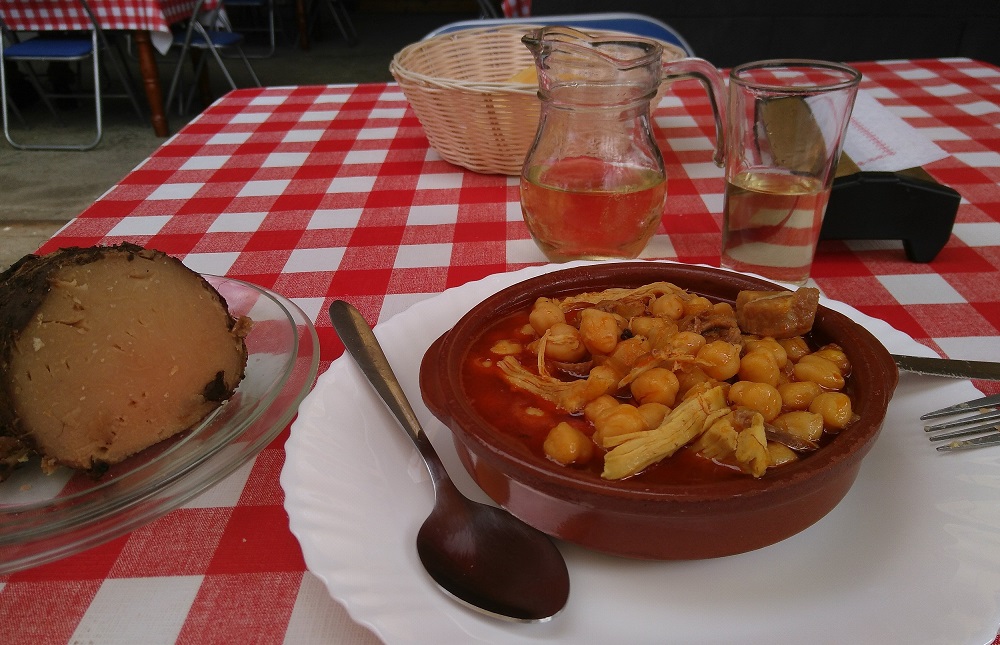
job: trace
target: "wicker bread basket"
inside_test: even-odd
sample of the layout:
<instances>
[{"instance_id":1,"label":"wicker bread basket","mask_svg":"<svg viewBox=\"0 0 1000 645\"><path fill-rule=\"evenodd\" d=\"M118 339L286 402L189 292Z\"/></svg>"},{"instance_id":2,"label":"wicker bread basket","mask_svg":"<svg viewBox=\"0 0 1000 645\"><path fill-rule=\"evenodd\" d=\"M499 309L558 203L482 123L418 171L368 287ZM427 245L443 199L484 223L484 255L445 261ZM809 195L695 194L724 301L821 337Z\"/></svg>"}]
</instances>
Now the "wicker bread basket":
<instances>
[{"instance_id":1,"label":"wicker bread basket","mask_svg":"<svg viewBox=\"0 0 1000 645\"><path fill-rule=\"evenodd\" d=\"M470 29L444 34L412 44L397 52L390 65L390 71L401 87L424 129L430 144L445 160L480 173L518 175L537 129L540 107L535 84L511 82L511 77L534 65L533 57L521 40L522 36L541 25L518 24ZM685 57L682 49L661 41L666 61ZM613 33L588 29L589 33Z\"/></svg>"}]
</instances>

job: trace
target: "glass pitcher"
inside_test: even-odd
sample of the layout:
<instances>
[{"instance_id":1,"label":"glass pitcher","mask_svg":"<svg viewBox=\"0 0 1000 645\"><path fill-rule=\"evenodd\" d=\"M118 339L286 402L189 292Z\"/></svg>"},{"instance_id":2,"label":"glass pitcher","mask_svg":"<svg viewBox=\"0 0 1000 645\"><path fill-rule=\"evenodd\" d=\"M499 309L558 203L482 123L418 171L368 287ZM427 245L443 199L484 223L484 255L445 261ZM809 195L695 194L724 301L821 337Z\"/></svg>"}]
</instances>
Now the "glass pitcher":
<instances>
[{"instance_id":1,"label":"glass pitcher","mask_svg":"<svg viewBox=\"0 0 1000 645\"><path fill-rule=\"evenodd\" d=\"M662 221L667 183L663 161L650 126L650 103L663 81L691 78L701 81L711 97L716 129L716 164L723 165L722 106L718 99L725 96L720 72L707 61L695 58L665 61L659 43L639 37L606 34L594 37L571 28L550 25L525 35L522 40L535 57L541 110L537 133L525 160L520 180L522 214L534 240L549 260L560 262L575 259L635 258L642 251Z\"/></svg>"}]
</instances>

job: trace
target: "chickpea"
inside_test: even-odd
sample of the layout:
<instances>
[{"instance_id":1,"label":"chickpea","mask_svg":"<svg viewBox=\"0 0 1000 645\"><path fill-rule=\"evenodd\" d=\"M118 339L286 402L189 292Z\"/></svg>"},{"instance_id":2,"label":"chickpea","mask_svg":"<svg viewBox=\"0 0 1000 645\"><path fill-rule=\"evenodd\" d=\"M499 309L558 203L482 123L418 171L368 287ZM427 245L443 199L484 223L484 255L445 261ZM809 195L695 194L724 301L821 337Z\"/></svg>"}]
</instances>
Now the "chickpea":
<instances>
[{"instance_id":1,"label":"chickpea","mask_svg":"<svg viewBox=\"0 0 1000 645\"><path fill-rule=\"evenodd\" d=\"M566 323L565 315L561 308L552 300L548 298L542 297L536 300L529 315L529 322L536 333L540 336L549 328L556 323Z\"/></svg>"},{"instance_id":2,"label":"chickpea","mask_svg":"<svg viewBox=\"0 0 1000 645\"><path fill-rule=\"evenodd\" d=\"M675 376L678 378L679 386L678 392L682 399L686 397L686 393L692 388L700 384L714 383L713 379L707 375L703 369L697 366L691 365L679 370L675 372Z\"/></svg>"},{"instance_id":3,"label":"chickpea","mask_svg":"<svg viewBox=\"0 0 1000 645\"><path fill-rule=\"evenodd\" d=\"M794 381L779 384L777 388L782 398L783 408L790 411L795 410L807 410L815 397L824 391L817 383L810 381Z\"/></svg>"},{"instance_id":4,"label":"chickpea","mask_svg":"<svg viewBox=\"0 0 1000 645\"><path fill-rule=\"evenodd\" d=\"M580 430L566 422L561 422L549 431L543 443L544 453L551 459L563 465L576 464L586 464L591 459L594 449L593 442Z\"/></svg>"},{"instance_id":5,"label":"chickpea","mask_svg":"<svg viewBox=\"0 0 1000 645\"><path fill-rule=\"evenodd\" d=\"M658 336L665 331L667 327L663 319L650 316L638 316L631 319L629 323L629 328L634 335L648 338Z\"/></svg>"},{"instance_id":6,"label":"chickpea","mask_svg":"<svg viewBox=\"0 0 1000 645\"><path fill-rule=\"evenodd\" d=\"M770 421L777 417L781 410L781 397L776 388L768 384L749 381L738 381L729 388L728 399L733 405L741 406L759 412L766 421Z\"/></svg>"},{"instance_id":7,"label":"chickpea","mask_svg":"<svg viewBox=\"0 0 1000 645\"><path fill-rule=\"evenodd\" d=\"M764 383L775 387L779 384L780 371L773 353L766 349L753 349L743 356L740 360L738 373L740 380Z\"/></svg>"},{"instance_id":8,"label":"chickpea","mask_svg":"<svg viewBox=\"0 0 1000 645\"><path fill-rule=\"evenodd\" d=\"M788 355L784 347L772 337L756 338L748 337L743 340L748 353L754 350L762 349L772 353L779 369L783 369L786 365L788 361Z\"/></svg>"},{"instance_id":9,"label":"chickpea","mask_svg":"<svg viewBox=\"0 0 1000 645\"><path fill-rule=\"evenodd\" d=\"M574 327L566 323L555 323L546 331L548 335L545 346L545 356L550 359L563 362L579 362L587 356L587 350L583 342L580 332Z\"/></svg>"},{"instance_id":10,"label":"chickpea","mask_svg":"<svg viewBox=\"0 0 1000 645\"><path fill-rule=\"evenodd\" d=\"M823 418L818 414L808 411L791 411L777 416L772 422L775 427L795 436L813 441L817 441L821 438L824 427Z\"/></svg>"},{"instance_id":11,"label":"chickpea","mask_svg":"<svg viewBox=\"0 0 1000 645\"><path fill-rule=\"evenodd\" d=\"M694 316L711 310L713 305L711 301L702 296L695 296L684 301L684 316Z\"/></svg>"},{"instance_id":12,"label":"chickpea","mask_svg":"<svg viewBox=\"0 0 1000 645\"><path fill-rule=\"evenodd\" d=\"M670 410L668 406L658 403L653 402L640 405L637 409L646 421L646 429L651 430L658 427L662 422L665 417Z\"/></svg>"},{"instance_id":13,"label":"chickpea","mask_svg":"<svg viewBox=\"0 0 1000 645\"><path fill-rule=\"evenodd\" d=\"M650 307L650 312L655 316L672 320L679 320L684 314L684 302L680 296L676 294L666 294L655 299Z\"/></svg>"},{"instance_id":14,"label":"chickpea","mask_svg":"<svg viewBox=\"0 0 1000 645\"><path fill-rule=\"evenodd\" d=\"M623 341L618 342L610 356L607 357L607 363L620 370L622 374L627 373L639 359L649 354L651 348L648 341L640 337L633 337Z\"/></svg>"},{"instance_id":15,"label":"chickpea","mask_svg":"<svg viewBox=\"0 0 1000 645\"><path fill-rule=\"evenodd\" d=\"M767 447L769 462L769 467L773 467L778 466L796 461L799 458L793 450L782 444L775 442L768 442Z\"/></svg>"},{"instance_id":16,"label":"chickpea","mask_svg":"<svg viewBox=\"0 0 1000 645\"><path fill-rule=\"evenodd\" d=\"M696 354L697 358L708 363L701 366L705 373L713 379L721 381L730 379L740 371L740 347L722 340L718 340L708 343L700 348Z\"/></svg>"},{"instance_id":17,"label":"chickpea","mask_svg":"<svg viewBox=\"0 0 1000 645\"><path fill-rule=\"evenodd\" d=\"M594 399L585 405L583 410L585 418L592 423L595 423L597 418L620 405L619 401L609 394L605 394Z\"/></svg>"},{"instance_id":18,"label":"chickpea","mask_svg":"<svg viewBox=\"0 0 1000 645\"><path fill-rule=\"evenodd\" d=\"M695 384L682 393L681 400L685 401L699 395L706 393L710 390L720 385L727 386L729 385L725 383L721 383L711 380L700 382ZM724 392L728 392L728 387L726 387Z\"/></svg>"},{"instance_id":19,"label":"chickpea","mask_svg":"<svg viewBox=\"0 0 1000 645\"><path fill-rule=\"evenodd\" d=\"M599 445L604 445L604 441L608 438L620 435L645 431L647 427L646 420L636 407L628 404L622 404L600 416L595 423L595 430L593 441Z\"/></svg>"},{"instance_id":20,"label":"chickpea","mask_svg":"<svg viewBox=\"0 0 1000 645\"><path fill-rule=\"evenodd\" d=\"M794 367L794 375L796 380L803 381L814 381L826 390L838 390L844 387L845 381L838 367L830 361L822 357L813 354L809 354L800 358Z\"/></svg>"},{"instance_id":21,"label":"chickpea","mask_svg":"<svg viewBox=\"0 0 1000 645\"><path fill-rule=\"evenodd\" d=\"M781 339L777 341L784 349L789 360L796 363L801 357L810 353L810 349L804 338L797 336L786 339Z\"/></svg>"},{"instance_id":22,"label":"chickpea","mask_svg":"<svg viewBox=\"0 0 1000 645\"><path fill-rule=\"evenodd\" d=\"M706 339L700 334L693 332L683 331L685 332L679 332L672 337L669 344L671 349L677 353L688 354L694 356L706 343Z\"/></svg>"},{"instance_id":23,"label":"chickpea","mask_svg":"<svg viewBox=\"0 0 1000 645\"><path fill-rule=\"evenodd\" d=\"M834 344L830 344L814 352L813 355L822 357L834 363L839 369L842 374L849 374L851 370L851 364L845 352L838 346Z\"/></svg>"},{"instance_id":24,"label":"chickpea","mask_svg":"<svg viewBox=\"0 0 1000 645\"><path fill-rule=\"evenodd\" d=\"M854 419L852 404L849 396L841 392L824 392L815 397L809 407L810 411L820 416L828 429L839 431L847 427Z\"/></svg>"},{"instance_id":25,"label":"chickpea","mask_svg":"<svg viewBox=\"0 0 1000 645\"><path fill-rule=\"evenodd\" d=\"M599 365L591 369L586 381L583 393L584 402L589 402L603 395L612 393L616 391L621 377L614 369L607 365Z\"/></svg>"},{"instance_id":26,"label":"chickpea","mask_svg":"<svg viewBox=\"0 0 1000 645\"><path fill-rule=\"evenodd\" d=\"M727 302L717 302L719 303L714 303L711 310L714 315L721 316L735 317L735 311L732 305Z\"/></svg>"},{"instance_id":27,"label":"chickpea","mask_svg":"<svg viewBox=\"0 0 1000 645\"><path fill-rule=\"evenodd\" d=\"M664 368L652 368L641 374L631 383L630 388L632 394L640 404L657 403L667 406L674 406L680 386L678 378L671 370Z\"/></svg>"},{"instance_id":28,"label":"chickpea","mask_svg":"<svg viewBox=\"0 0 1000 645\"><path fill-rule=\"evenodd\" d=\"M520 425L527 425L535 427L546 426L552 427L559 421L557 415L534 406L513 406L510 411L511 415L511 422Z\"/></svg>"},{"instance_id":29,"label":"chickpea","mask_svg":"<svg viewBox=\"0 0 1000 645\"><path fill-rule=\"evenodd\" d=\"M611 313L592 308L582 310L580 317L580 331L583 342L589 351L593 354L610 354L618 343L621 331L618 325L618 319Z\"/></svg>"},{"instance_id":30,"label":"chickpea","mask_svg":"<svg viewBox=\"0 0 1000 645\"><path fill-rule=\"evenodd\" d=\"M523 348L521 344L512 340L500 339L490 348L490 353L501 356L520 354Z\"/></svg>"},{"instance_id":31,"label":"chickpea","mask_svg":"<svg viewBox=\"0 0 1000 645\"><path fill-rule=\"evenodd\" d=\"M634 334L646 338L649 342L652 348L663 349L661 348L670 347L670 342L672 338L678 331L676 323L667 320L663 318L657 318L648 316L636 318L632 320L631 328Z\"/></svg>"}]
</instances>

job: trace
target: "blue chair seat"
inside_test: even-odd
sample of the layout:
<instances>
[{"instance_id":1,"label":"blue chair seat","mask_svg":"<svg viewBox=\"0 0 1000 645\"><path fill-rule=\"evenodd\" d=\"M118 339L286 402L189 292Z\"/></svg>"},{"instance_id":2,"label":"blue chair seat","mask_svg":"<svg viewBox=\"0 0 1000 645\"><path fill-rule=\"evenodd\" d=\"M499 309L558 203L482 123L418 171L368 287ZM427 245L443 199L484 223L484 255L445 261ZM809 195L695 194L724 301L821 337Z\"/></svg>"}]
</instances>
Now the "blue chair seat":
<instances>
[{"instance_id":1,"label":"blue chair seat","mask_svg":"<svg viewBox=\"0 0 1000 645\"><path fill-rule=\"evenodd\" d=\"M465 29L512 24L563 25L580 29L600 29L618 31L660 40L678 46L689 56L694 56L693 48L679 32L662 21L641 14L624 12L534 16L530 17L469 20L450 23L436 29L427 34L424 39Z\"/></svg>"},{"instance_id":2,"label":"blue chair seat","mask_svg":"<svg viewBox=\"0 0 1000 645\"><path fill-rule=\"evenodd\" d=\"M13 44L4 49L4 56L11 59L26 60L49 60L53 59L80 60L91 56L93 52L93 47L90 39L53 39L40 37Z\"/></svg>"}]
</instances>

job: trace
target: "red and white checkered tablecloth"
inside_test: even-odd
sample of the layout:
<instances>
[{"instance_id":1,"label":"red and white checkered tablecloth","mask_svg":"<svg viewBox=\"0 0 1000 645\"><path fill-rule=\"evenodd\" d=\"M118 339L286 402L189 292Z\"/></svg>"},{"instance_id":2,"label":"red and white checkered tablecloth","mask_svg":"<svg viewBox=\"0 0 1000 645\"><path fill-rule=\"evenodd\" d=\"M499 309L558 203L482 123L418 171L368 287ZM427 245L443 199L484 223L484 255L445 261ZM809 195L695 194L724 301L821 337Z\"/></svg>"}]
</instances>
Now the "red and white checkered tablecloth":
<instances>
[{"instance_id":1,"label":"red and white checkered tablecloth","mask_svg":"<svg viewBox=\"0 0 1000 645\"><path fill-rule=\"evenodd\" d=\"M101 28L107 30L147 30L154 36L158 48L165 52L163 44L169 45L170 25L188 18L192 13L197 0L87 0ZM9 28L16 31L57 31L90 30L90 23L79 0L0 0L0 15ZM217 0L206 0L205 9L209 10L215 7Z\"/></svg>"},{"instance_id":2,"label":"red and white checkered tablecloth","mask_svg":"<svg viewBox=\"0 0 1000 645\"><path fill-rule=\"evenodd\" d=\"M384 320L416 301L477 278L543 262L521 219L516 178L478 175L444 162L429 148L422 129L397 85L368 84L342 87L293 87L238 90L218 101L44 245L42 252L62 246L132 241L180 256L193 270L236 277L271 288L296 302L316 323L322 347L322 371L342 350L324 313L332 298L352 300L370 321ZM58 562L0 578L0 630L9 642L193 642L375 642L375 636L352 621L305 567L298 544L290 533L278 479L287 434L282 434L248 465L187 505L119 539ZM1000 360L1000 69L965 59L860 63L864 89L951 154L927 168L936 179L958 190L963 198L950 242L931 264L910 263L898 242L821 242L812 275L824 294L892 324L927 346L952 357ZM718 265L723 184L721 171L712 164L713 123L700 87L678 83L654 114L669 176L668 215L644 256ZM982 390L998 392L998 384L981 383Z\"/></svg>"},{"instance_id":3,"label":"red and white checkered tablecloth","mask_svg":"<svg viewBox=\"0 0 1000 645\"><path fill-rule=\"evenodd\" d=\"M88 0L101 28L112 30L137 30L169 31L169 25L190 16L195 5L195 0ZM90 24L78 0L1 0L0 13L11 29L30 31L66 30L88 30ZM210 9L216 3L212 0L206 1L206 9Z\"/></svg>"}]
</instances>

